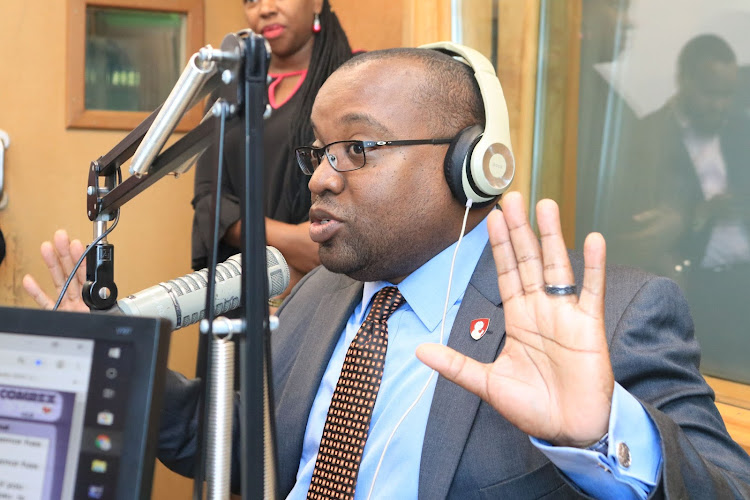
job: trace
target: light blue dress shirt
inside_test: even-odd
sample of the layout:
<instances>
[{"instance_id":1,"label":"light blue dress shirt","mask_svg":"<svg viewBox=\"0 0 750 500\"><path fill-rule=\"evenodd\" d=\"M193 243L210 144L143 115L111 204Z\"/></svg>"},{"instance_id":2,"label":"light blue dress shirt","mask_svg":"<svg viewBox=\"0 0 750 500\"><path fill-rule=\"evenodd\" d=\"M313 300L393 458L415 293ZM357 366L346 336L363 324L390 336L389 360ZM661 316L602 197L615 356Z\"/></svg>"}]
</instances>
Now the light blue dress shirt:
<instances>
[{"instance_id":1,"label":"light blue dress shirt","mask_svg":"<svg viewBox=\"0 0 750 500\"><path fill-rule=\"evenodd\" d=\"M388 347L381 385L372 416L369 433L359 470L355 499L368 499L372 487L372 498L417 499L422 445L437 376L417 359L415 353L417 346L424 343L446 343L466 288L488 240L486 219L463 238L456 259L442 340L441 326L449 275L455 244L445 249L397 285L407 302L388 319ZM610 426L610 452L608 456L583 450L554 447L532 438L532 442L544 453L582 489L592 495L620 492L633 498L644 497L656 481L661 457L658 434L642 406L624 390L616 390ZM364 285L362 302L356 307L339 339L325 372L308 418L296 483L287 499L305 499L308 490L327 413L348 347L369 310L372 297L382 288L393 284L385 282L369 282ZM624 470L612 456L612 451L618 442L627 442L632 456L630 471ZM647 441L644 449L640 447L641 441Z\"/></svg>"}]
</instances>

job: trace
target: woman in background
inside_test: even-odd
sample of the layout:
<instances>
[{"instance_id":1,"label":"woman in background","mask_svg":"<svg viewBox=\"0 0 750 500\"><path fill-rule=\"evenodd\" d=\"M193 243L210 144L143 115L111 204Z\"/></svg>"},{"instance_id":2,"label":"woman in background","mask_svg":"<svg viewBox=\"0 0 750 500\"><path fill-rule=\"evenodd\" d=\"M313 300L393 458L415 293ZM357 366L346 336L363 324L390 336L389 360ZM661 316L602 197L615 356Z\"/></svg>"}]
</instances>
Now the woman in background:
<instances>
[{"instance_id":1,"label":"woman in background","mask_svg":"<svg viewBox=\"0 0 750 500\"><path fill-rule=\"evenodd\" d=\"M269 72L268 98L274 112L264 122L264 172L265 194L264 207L267 244L278 248L287 260L292 274L290 288L306 273L319 264L317 246L309 237L308 211L310 206L310 193L307 185L308 179L296 165L293 148L313 142L314 138L309 117L316 94L327 77L345 61L352 57L352 50L337 17L332 11L328 0L244 0L244 9L250 29L267 38L272 50ZM225 171L221 204L219 262L240 251L240 175L244 164L243 151L244 132L239 127L232 130L226 136L224 154ZM217 159L217 148L211 147L202 156L197 165L193 200L194 216L192 239L192 267L197 270L207 266L211 238L210 227L212 212L210 208L211 184Z\"/></svg>"}]
</instances>

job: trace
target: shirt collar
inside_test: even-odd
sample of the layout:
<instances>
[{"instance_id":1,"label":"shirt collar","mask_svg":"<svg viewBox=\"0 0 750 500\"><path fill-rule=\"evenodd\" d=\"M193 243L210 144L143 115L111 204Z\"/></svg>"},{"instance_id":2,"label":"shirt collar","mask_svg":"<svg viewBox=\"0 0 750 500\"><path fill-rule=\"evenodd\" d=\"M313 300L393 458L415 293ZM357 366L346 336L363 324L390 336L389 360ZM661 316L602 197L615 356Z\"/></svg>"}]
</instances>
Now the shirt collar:
<instances>
[{"instance_id":1,"label":"shirt collar","mask_svg":"<svg viewBox=\"0 0 750 500\"><path fill-rule=\"evenodd\" d=\"M679 107L677 99L673 96L668 102L669 108L673 116L679 127L683 130L690 128L690 123L686 115L682 111Z\"/></svg>"},{"instance_id":2,"label":"shirt collar","mask_svg":"<svg viewBox=\"0 0 750 500\"><path fill-rule=\"evenodd\" d=\"M717 132L711 136L704 136L696 132L687 115L681 110L675 97L674 97L668 102L674 118L682 132L684 137L695 142L704 142L719 141L719 133Z\"/></svg>"},{"instance_id":3,"label":"shirt collar","mask_svg":"<svg viewBox=\"0 0 750 500\"><path fill-rule=\"evenodd\" d=\"M455 242L420 267L402 281L398 286L407 303L426 327L431 332L440 324L445 304L445 298L453 255L456 247ZM485 218L463 238L457 254L449 299L449 307L461 299L488 240L487 219ZM373 296L382 288L395 285L384 281L365 282L360 314L364 315Z\"/></svg>"}]
</instances>

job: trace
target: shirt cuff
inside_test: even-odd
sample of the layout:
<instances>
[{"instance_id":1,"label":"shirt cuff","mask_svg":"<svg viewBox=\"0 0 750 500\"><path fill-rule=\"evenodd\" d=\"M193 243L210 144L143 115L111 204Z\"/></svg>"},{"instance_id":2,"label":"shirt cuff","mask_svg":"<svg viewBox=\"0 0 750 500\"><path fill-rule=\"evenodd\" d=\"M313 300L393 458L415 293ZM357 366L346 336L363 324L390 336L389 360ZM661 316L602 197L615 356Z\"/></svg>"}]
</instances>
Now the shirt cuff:
<instances>
[{"instance_id":1,"label":"shirt cuff","mask_svg":"<svg viewBox=\"0 0 750 500\"><path fill-rule=\"evenodd\" d=\"M569 447L558 447L539 439L530 437L532 444L536 447L581 490L593 497L646 498L657 483L660 471L661 459L661 441L657 430L649 415L638 400L616 382L613 394L608 433L609 441L606 454L591 450Z\"/></svg>"}]
</instances>

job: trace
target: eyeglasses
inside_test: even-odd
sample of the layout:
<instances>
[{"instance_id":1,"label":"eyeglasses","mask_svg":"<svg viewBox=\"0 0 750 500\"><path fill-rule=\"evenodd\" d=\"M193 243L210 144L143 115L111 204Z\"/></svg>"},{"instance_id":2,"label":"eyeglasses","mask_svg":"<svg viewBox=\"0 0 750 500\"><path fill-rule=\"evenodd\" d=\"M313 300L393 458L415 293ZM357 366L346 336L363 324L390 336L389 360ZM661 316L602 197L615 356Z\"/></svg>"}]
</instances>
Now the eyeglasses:
<instances>
[{"instance_id":1,"label":"eyeglasses","mask_svg":"<svg viewBox=\"0 0 750 500\"><path fill-rule=\"evenodd\" d=\"M306 175L312 175L325 156L333 169L339 172L345 172L360 169L366 164L366 150L380 147L389 146L432 145L447 144L453 141L452 137L445 139L406 140L384 141L359 141L355 140L341 141L336 141L319 148L311 147L299 147L295 149L295 153L298 165Z\"/></svg>"}]
</instances>

